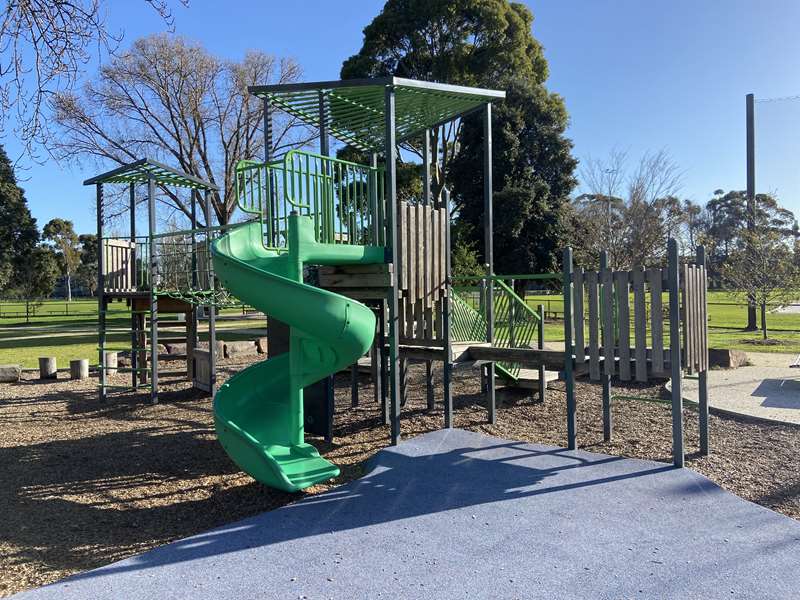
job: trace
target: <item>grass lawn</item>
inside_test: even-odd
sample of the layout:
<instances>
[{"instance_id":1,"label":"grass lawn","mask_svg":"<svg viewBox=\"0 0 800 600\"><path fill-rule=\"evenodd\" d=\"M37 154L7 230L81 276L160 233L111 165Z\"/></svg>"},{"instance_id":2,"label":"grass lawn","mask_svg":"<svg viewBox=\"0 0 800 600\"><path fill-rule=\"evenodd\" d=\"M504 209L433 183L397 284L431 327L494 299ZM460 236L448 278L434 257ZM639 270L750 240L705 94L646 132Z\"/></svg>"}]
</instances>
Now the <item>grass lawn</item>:
<instances>
[{"instance_id":1,"label":"grass lawn","mask_svg":"<svg viewBox=\"0 0 800 600\"><path fill-rule=\"evenodd\" d=\"M79 299L69 303L62 301L46 301L37 307L36 313L26 320L24 303L3 302L0 306L0 314L16 313L11 317L0 318L0 364L18 364L26 368L38 367L38 357L49 356L56 357L59 368L66 368L73 359L88 358L91 364L98 364L98 321L96 300ZM124 350L130 348L130 311L124 303L116 302L109 305L107 317L107 350ZM218 322L217 337L222 340L253 339L256 335L249 333L239 333L227 330L237 328L250 329L263 328L265 324L251 320ZM241 308L226 308L221 313L226 316L241 314ZM176 320L175 315L160 315L161 322ZM201 331L200 340L207 340L207 334Z\"/></svg>"},{"instance_id":2,"label":"grass lawn","mask_svg":"<svg viewBox=\"0 0 800 600\"><path fill-rule=\"evenodd\" d=\"M737 296L728 292L710 291L708 295L709 337L709 347L737 349L747 351L800 354L800 314L769 312L767 318L769 337L773 341L769 344L760 344L761 332L744 331L747 320L747 308ZM540 304L544 305L548 317L557 315L559 319L546 323L545 336L547 341L563 341L563 300L560 295L540 295L528 294L525 301L533 308ZM663 303L666 307L667 297L665 293ZM631 295L631 307L634 300Z\"/></svg>"},{"instance_id":3,"label":"grass lawn","mask_svg":"<svg viewBox=\"0 0 800 600\"><path fill-rule=\"evenodd\" d=\"M88 358L93 365L98 362L97 317L97 301L90 299L78 299L69 304L62 300L41 302L26 320L25 305L19 302L0 302L0 364L18 364L31 368L38 366L38 358L42 356L55 356L60 367L67 367L71 359ZM800 314L780 313L768 313L768 325L773 345L758 344L761 333L744 331L743 326L746 322L746 308L735 295L725 292L711 291L708 295L710 347L735 349L750 351L800 354ZM525 301L533 308L540 304L544 305L548 319L545 328L545 340L551 342L563 341L563 301L560 295L528 294ZM129 334L130 312L124 303L116 302L108 306L108 327L114 331L107 335L108 350L123 350L130 347ZM264 329L263 322L250 320L235 320L218 323L218 340L254 339L255 333L230 331L237 329ZM225 316L242 315L241 308L225 308L221 314ZM162 321L175 320L175 315L162 315ZM207 335L201 332L201 339L207 339Z\"/></svg>"}]
</instances>

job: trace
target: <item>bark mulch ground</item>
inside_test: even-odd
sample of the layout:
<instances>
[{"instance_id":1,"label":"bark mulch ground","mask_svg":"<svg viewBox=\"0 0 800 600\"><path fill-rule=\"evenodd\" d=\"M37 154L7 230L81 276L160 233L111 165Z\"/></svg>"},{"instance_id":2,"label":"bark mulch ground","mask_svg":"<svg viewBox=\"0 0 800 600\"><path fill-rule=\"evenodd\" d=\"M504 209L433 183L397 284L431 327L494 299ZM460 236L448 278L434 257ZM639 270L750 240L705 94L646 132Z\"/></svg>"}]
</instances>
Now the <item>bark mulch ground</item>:
<instances>
[{"instance_id":1,"label":"bark mulch ground","mask_svg":"<svg viewBox=\"0 0 800 600\"><path fill-rule=\"evenodd\" d=\"M28 377L18 384L0 384L0 581L0 596L39 586L220 525L292 502L302 497L265 488L237 470L215 440L210 400L179 383L153 407L144 396L123 395L100 405L96 393L96 381L44 383ZM713 454L707 458L690 454L687 465L742 497L800 520L800 428L711 416ZM556 445L565 443L563 382L553 383L544 404L515 390L499 393L498 424L486 425L486 412L475 371L456 372L455 385L455 426L505 438ZM579 445L590 451L670 462L671 433L668 407L649 402L619 401L614 406L615 434L613 443L602 444L599 386L578 383ZM310 437L324 454L343 468L336 482L308 489L309 495L363 475L367 459L389 443L388 427L382 426L369 381L362 377L360 407L350 408L349 377L337 379L336 437L332 445ZM403 436L408 437L442 427L441 404L430 414L425 408L424 368L411 366L408 403L403 412ZM685 417L689 452L697 451L696 413L687 410ZM660 385L643 388L615 388L617 392L662 397ZM229 373L242 369L241 365L223 365ZM435 377L437 395L442 391L437 370Z\"/></svg>"}]
</instances>

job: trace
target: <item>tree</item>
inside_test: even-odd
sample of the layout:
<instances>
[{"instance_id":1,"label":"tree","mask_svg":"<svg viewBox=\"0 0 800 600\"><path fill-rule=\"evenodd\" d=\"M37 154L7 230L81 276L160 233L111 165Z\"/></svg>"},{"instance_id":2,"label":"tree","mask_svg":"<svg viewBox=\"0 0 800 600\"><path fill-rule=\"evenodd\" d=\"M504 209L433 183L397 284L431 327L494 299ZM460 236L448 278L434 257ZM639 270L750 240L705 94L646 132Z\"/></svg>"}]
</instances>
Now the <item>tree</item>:
<instances>
[{"instance_id":1,"label":"tree","mask_svg":"<svg viewBox=\"0 0 800 600\"><path fill-rule=\"evenodd\" d=\"M741 297L749 302L753 302L760 308L762 337L766 340L768 336L767 321L767 307L772 304L789 302L795 300L800 286L800 269L794 264L792 250L780 233L774 229L761 227L751 231L742 231L740 244L723 269L724 278Z\"/></svg>"},{"instance_id":2,"label":"tree","mask_svg":"<svg viewBox=\"0 0 800 600\"><path fill-rule=\"evenodd\" d=\"M71 221L58 218L54 218L47 223L43 230L43 238L53 244L62 274L66 281L68 302L72 301L72 276L78 267L81 257L78 238Z\"/></svg>"},{"instance_id":3,"label":"tree","mask_svg":"<svg viewBox=\"0 0 800 600\"><path fill-rule=\"evenodd\" d=\"M25 300L26 306L26 321L29 321L31 305L50 295L54 289L59 273L59 267L57 257L51 248L44 246L36 246L22 263L15 287L11 291L11 296Z\"/></svg>"},{"instance_id":4,"label":"tree","mask_svg":"<svg viewBox=\"0 0 800 600\"><path fill-rule=\"evenodd\" d=\"M15 135L31 149L32 142L45 140L47 133L47 101L56 93L74 87L84 67L93 56L112 54L121 40L121 33L115 34L108 29L105 17L107 12L105 0L8 0L0 15L0 116L0 134L4 133L6 122L16 116ZM164 20L171 31L174 25L169 0L145 0ZM175 0L184 6L188 5L188 0Z\"/></svg>"},{"instance_id":5,"label":"tree","mask_svg":"<svg viewBox=\"0 0 800 600\"><path fill-rule=\"evenodd\" d=\"M0 147L0 291L16 284L20 277L20 271L39 240L39 234L36 223L29 210L23 189L18 186L13 166L1 144Z\"/></svg>"},{"instance_id":6,"label":"tree","mask_svg":"<svg viewBox=\"0 0 800 600\"><path fill-rule=\"evenodd\" d=\"M572 143L563 136L569 119L562 99L540 85L529 81L509 81L506 100L497 104L493 110L493 128L494 224L493 231L494 241L495 271L509 273L547 272L557 269L560 261L560 251L565 241L565 208L576 181L573 175L577 162L571 155ZM460 151L452 161L453 201L459 220L469 224L473 242L480 248L483 243L483 135L480 119L465 119Z\"/></svg>"},{"instance_id":7,"label":"tree","mask_svg":"<svg viewBox=\"0 0 800 600\"><path fill-rule=\"evenodd\" d=\"M359 52L345 61L341 71L342 78L369 77L391 75L455 84L506 89L508 98L493 105L495 198L496 210L495 253L498 270L551 268L557 259L550 250L561 242L561 208L575 183L573 173L576 163L570 153L572 144L563 136L568 119L562 98L545 90L548 68L541 46L531 33L533 14L522 4L499 0L388 0L380 14L364 29L364 41ZM437 200L446 184L452 188L454 215L466 224L471 237L463 241L473 248L482 248L482 138L480 118L474 116L432 129L432 196ZM419 141L410 141L404 148L422 157ZM511 216L511 208L500 204L505 201L515 202L519 212ZM513 251L526 245L531 249L521 255ZM508 216L509 222L500 224L499 218Z\"/></svg>"},{"instance_id":8,"label":"tree","mask_svg":"<svg viewBox=\"0 0 800 600\"><path fill-rule=\"evenodd\" d=\"M547 79L548 71L541 45L531 36L532 14L524 5L503 0L388 0L382 10L364 30L364 37L361 49L343 63L340 75L344 79L393 75L424 80L472 86L497 87L515 79L528 80L540 85ZM450 161L458 152L463 122L459 121L432 129L432 194L437 200L448 179ZM419 143L410 142L406 148L421 157L422 153Z\"/></svg>"},{"instance_id":9,"label":"tree","mask_svg":"<svg viewBox=\"0 0 800 600\"><path fill-rule=\"evenodd\" d=\"M229 222L236 208L235 186L235 165L240 159L261 157L263 153L263 102L246 91L249 85L294 82L302 70L292 59L281 59L256 51L248 52L240 62L223 60L213 56L200 45L180 37L155 35L136 40L130 49L116 56L79 93L65 92L54 96L55 119L60 135L52 142L57 157L67 160L93 159L122 164L146 156L171 164L190 174L219 185L221 192L212 193L211 200L217 220L223 225ZM282 113L276 118L272 152L279 153L307 143L313 136L293 118ZM162 190L164 203L188 218L192 214L189 201L168 186Z\"/></svg>"},{"instance_id":10,"label":"tree","mask_svg":"<svg viewBox=\"0 0 800 600\"><path fill-rule=\"evenodd\" d=\"M92 297L97 289L98 279L98 266L97 239L95 234L81 234L78 239L80 246L80 263L76 271L76 276L80 284L87 289Z\"/></svg>"},{"instance_id":11,"label":"tree","mask_svg":"<svg viewBox=\"0 0 800 600\"><path fill-rule=\"evenodd\" d=\"M665 150L644 154L632 169L628 167L627 154L613 149L606 160L587 159L581 172L581 179L588 192L577 197L572 204L570 240L578 263L586 267L596 267L599 261L599 252L603 249L608 250L609 268L624 269L656 263L663 260L667 239L681 235L685 219L682 203L677 196L681 183L682 175L678 167Z\"/></svg>"}]
</instances>

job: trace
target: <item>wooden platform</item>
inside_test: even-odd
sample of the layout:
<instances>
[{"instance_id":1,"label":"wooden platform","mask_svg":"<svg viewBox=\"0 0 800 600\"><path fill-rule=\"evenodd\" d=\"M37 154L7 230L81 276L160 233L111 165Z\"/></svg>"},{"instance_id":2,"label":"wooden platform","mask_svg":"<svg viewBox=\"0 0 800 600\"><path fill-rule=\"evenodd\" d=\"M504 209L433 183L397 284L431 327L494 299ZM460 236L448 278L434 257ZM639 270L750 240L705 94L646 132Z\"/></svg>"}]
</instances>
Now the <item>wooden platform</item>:
<instances>
[{"instance_id":1,"label":"wooden platform","mask_svg":"<svg viewBox=\"0 0 800 600\"><path fill-rule=\"evenodd\" d=\"M538 389L539 381L539 373L538 369L520 369L518 376L516 381L507 380L509 384L519 388L530 389ZM549 371L545 370L545 383L555 381L559 379L559 373L555 371Z\"/></svg>"}]
</instances>

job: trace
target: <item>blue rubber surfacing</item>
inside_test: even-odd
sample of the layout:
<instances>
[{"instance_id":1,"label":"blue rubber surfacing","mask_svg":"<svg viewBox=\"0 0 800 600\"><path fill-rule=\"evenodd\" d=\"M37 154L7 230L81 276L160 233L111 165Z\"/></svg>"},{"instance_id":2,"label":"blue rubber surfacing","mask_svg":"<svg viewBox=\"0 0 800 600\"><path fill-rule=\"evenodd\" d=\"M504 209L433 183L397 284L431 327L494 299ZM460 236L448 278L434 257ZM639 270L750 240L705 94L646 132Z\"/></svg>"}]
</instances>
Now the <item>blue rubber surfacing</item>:
<instances>
[{"instance_id":1,"label":"blue rubber surfacing","mask_svg":"<svg viewBox=\"0 0 800 600\"><path fill-rule=\"evenodd\" d=\"M14 597L33 600L183 598L275 598L340 599L375 598L790 598L800 596L800 523L736 497L695 472L658 463L504 440L461 430L444 430L419 436L376 454L368 476L321 494Z\"/></svg>"}]
</instances>

